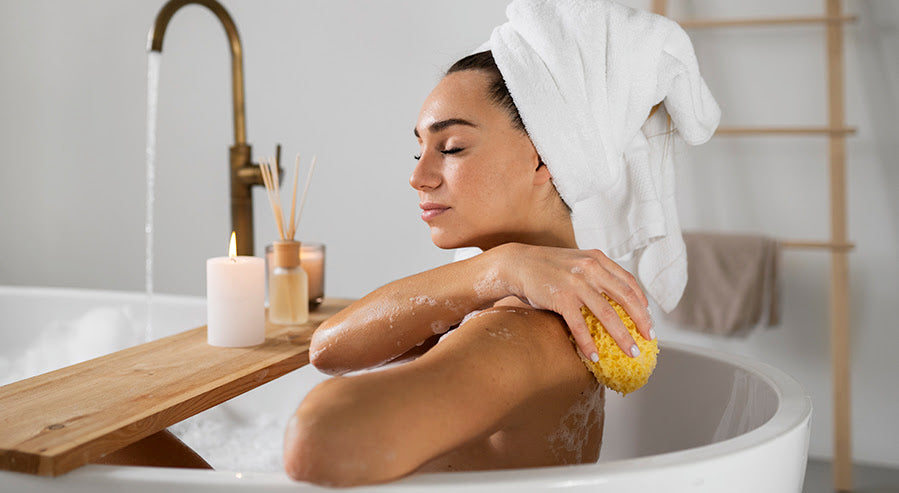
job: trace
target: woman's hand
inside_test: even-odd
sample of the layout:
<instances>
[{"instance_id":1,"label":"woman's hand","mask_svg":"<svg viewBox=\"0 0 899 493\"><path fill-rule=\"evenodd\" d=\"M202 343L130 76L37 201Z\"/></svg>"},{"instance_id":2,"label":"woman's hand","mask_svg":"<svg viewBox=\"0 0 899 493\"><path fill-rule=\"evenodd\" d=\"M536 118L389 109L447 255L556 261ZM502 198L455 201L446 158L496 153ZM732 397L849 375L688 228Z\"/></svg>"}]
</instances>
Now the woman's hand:
<instances>
[{"instance_id":1,"label":"woman's hand","mask_svg":"<svg viewBox=\"0 0 899 493\"><path fill-rule=\"evenodd\" d=\"M583 250L547 247L519 244L508 244L492 249L502 256L499 278L508 283L507 287L513 294L536 308L553 311L564 318L581 352L595 362L598 358L597 350L580 310L585 304L600 321L625 354L635 357L640 353L634 340L612 307L602 295L604 293L622 306L636 324L638 330L646 340L653 339L652 321L648 309L648 301L633 275L598 250Z\"/></svg>"}]
</instances>

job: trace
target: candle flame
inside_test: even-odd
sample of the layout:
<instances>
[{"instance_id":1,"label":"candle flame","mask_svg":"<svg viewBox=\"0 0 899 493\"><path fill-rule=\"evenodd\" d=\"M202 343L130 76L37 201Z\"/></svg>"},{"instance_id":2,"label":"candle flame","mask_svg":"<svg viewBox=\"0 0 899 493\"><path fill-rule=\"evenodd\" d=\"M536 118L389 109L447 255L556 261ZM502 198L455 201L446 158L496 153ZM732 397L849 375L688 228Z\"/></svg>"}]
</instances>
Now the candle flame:
<instances>
[{"instance_id":1,"label":"candle flame","mask_svg":"<svg viewBox=\"0 0 899 493\"><path fill-rule=\"evenodd\" d=\"M233 230L232 233L230 240L229 251L229 257L233 259L237 255L236 246L236 234Z\"/></svg>"}]
</instances>

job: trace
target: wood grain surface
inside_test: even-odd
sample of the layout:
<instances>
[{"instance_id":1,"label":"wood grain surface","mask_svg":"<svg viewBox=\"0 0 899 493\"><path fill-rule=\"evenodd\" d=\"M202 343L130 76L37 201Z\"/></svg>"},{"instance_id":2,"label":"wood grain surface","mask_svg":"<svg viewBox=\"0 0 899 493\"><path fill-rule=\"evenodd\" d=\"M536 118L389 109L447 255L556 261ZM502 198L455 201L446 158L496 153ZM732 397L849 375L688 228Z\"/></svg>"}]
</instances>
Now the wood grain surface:
<instances>
[{"instance_id":1,"label":"wood grain surface","mask_svg":"<svg viewBox=\"0 0 899 493\"><path fill-rule=\"evenodd\" d=\"M207 345L205 326L129 348L94 359L0 387L0 469L47 476L61 475L303 366L309 363L308 349L312 332L326 319L348 305L350 300L326 299L319 309L310 313L310 321L298 330L267 325L265 342L257 346L242 348L224 348Z\"/></svg>"}]
</instances>

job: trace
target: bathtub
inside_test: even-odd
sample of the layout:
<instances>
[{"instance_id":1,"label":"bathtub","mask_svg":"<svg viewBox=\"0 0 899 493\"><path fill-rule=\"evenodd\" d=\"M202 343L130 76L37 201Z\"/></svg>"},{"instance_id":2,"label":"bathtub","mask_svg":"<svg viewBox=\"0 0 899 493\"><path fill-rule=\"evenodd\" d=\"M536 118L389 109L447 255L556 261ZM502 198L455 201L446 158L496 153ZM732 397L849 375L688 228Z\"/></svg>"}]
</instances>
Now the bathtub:
<instances>
[{"instance_id":1,"label":"bathtub","mask_svg":"<svg viewBox=\"0 0 899 493\"><path fill-rule=\"evenodd\" d=\"M597 464L499 471L420 474L386 485L358 488L353 491L457 491L463 488L496 492L542 491L549 488L587 491L642 492L801 492L807 457L811 400L796 381L776 368L745 358L662 340L657 370L646 387L624 398L610 392L607 399L604 444ZM308 390L327 377L309 365L173 426L172 430L208 460L217 471L90 465L53 479L0 470L2 491L68 492L125 491L132 493L155 491L316 491L324 489L291 481L281 470L281 434L287 419ZM0 287L0 385L126 347L143 338L148 305L144 294L61 289ZM150 308L153 339L205 324L205 307L203 298L155 295ZM209 444L209 436L226 437Z\"/></svg>"}]
</instances>

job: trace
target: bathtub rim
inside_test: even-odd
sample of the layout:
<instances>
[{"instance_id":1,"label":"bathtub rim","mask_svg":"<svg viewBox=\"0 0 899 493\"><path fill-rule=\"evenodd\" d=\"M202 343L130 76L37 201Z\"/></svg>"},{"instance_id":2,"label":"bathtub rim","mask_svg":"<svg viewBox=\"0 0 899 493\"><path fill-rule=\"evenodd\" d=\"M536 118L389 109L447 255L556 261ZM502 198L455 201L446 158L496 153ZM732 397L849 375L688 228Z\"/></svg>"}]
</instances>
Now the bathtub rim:
<instances>
[{"instance_id":1,"label":"bathtub rim","mask_svg":"<svg viewBox=\"0 0 899 493\"><path fill-rule=\"evenodd\" d=\"M798 381L783 371L769 364L740 355L677 342L659 340L661 351L678 351L695 357L711 359L741 369L759 377L775 390L777 406L773 415L762 424L749 432L714 443L671 452L598 463L523 469L418 474L384 485L399 489L448 486L457 487L465 483L494 484L501 483L506 486L519 482L532 484L536 480L572 485L602 483L602 478L642 471L662 469L717 460L769 444L808 426L812 410L811 398ZM98 465L88 465L62 476L87 480L110 478L145 481L149 483L208 484L227 484L262 487L266 486L289 485L294 488L299 484L289 479L285 473L269 473L217 470L213 471L167 468ZM72 288L17 286L0 285L0 296L6 293L21 294L35 294L115 301L139 301L147 295L139 292L95 290ZM181 304L193 304L204 302L206 298L186 295L154 294L153 301ZM20 473L0 471L0 476ZM807 454L808 434L804 437ZM165 474L159 474L160 469L166 469Z\"/></svg>"},{"instance_id":2,"label":"bathtub rim","mask_svg":"<svg viewBox=\"0 0 899 493\"><path fill-rule=\"evenodd\" d=\"M17 294L34 295L41 294L54 297L67 297L80 300L89 299L101 299L113 302L146 302L146 293L137 291L90 289L84 288L31 286L0 285L0 296L7 294ZM205 303L206 298L202 296L159 293L152 293L152 303L162 302L180 305L187 305ZM190 328L183 329L188 331Z\"/></svg>"}]
</instances>

